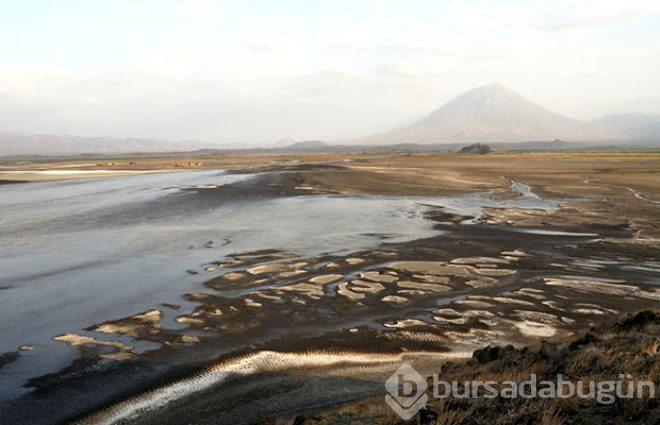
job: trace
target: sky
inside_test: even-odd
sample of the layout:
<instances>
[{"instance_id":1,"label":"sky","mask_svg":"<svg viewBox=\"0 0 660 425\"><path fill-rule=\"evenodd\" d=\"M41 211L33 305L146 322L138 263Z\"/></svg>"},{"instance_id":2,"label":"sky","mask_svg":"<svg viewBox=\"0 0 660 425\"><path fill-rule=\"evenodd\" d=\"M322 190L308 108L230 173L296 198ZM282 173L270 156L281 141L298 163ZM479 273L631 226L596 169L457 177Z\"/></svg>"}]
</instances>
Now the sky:
<instances>
[{"instance_id":1,"label":"sky","mask_svg":"<svg viewBox=\"0 0 660 425\"><path fill-rule=\"evenodd\" d=\"M298 140L339 140L382 132L423 116L468 89L492 83L501 83L540 105L575 118L590 120L609 113L632 112L660 114L660 0L489 1L393 0L248 0L236 1L214 0L0 0L0 132L154 138L169 140L196 140L212 144L265 145L287 138Z\"/></svg>"}]
</instances>

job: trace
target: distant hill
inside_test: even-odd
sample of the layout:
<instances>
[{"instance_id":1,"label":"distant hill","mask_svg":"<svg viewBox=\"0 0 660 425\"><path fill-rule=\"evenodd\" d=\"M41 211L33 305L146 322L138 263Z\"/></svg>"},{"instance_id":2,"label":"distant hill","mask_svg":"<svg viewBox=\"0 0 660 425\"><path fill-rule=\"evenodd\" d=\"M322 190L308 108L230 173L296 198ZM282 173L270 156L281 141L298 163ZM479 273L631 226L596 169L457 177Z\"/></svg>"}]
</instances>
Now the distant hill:
<instances>
[{"instance_id":1,"label":"distant hill","mask_svg":"<svg viewBox=\"0 0 660 425\"><path fill-rule=\"evenodd\" d=\"M198 155L230 151L276 151L363 151L367 150L398 151L458 150L464 146L479 143L510 149L535 149L548 150L594 147L632 147L657 148L660 144L660 115L628 114L613 114L591 122L580 121L551 111L524 98L506 87L495 83L467 91L421 119L400 125L389 131L375 135L329 143L313 140L299 142L286 138L270 144L254 145L239 141L221 146L213 146L193 141L172 142L153 139L20 134L16 133L0 133L0 157L25 156L143 154L190 152Z\"/></svg>"},{"instance_id":2,"label":"distant hill","mask_svg":"<svg viewBox=\"0 0 660 425\"><path fill-rule=\"evenodd\" d=\"M273 143L267 144L268 147L277 148L283 148L291 145L297 142L293 139L289 138L283 138Z\"/></svg>"},{"instance_id":3,"label":"distant hill","mask_svg":"<svg viewBox=\"0 0 660 425\"><path fill-rule=\"evenodd\" d=\"M660 141L660 115L640 114L630 113L624 114L615 114L607 115L599 119L592 122L591 124L597 127L610 131L625 134L636 140L653 141Z\"/></svg>"},{"instance_id":4,"label":"distant hill","mask_svg":"<svg viewBox=\"0 0 660 425\"><path fill-rule=\"evenodd\" d=\"M562 140L587 142L617 140L627 140L627 136L608 130L556 113L531 102L507 88L496 83L471 90L457 97L420 120L404 128L346 142L353 144L380 144L403 143L426 144L463 143L495 143Z\"/></svg>"},{"instance_id":5,"label":"distant hill","mask_svg":"<svg viewBox=\"0 0 660 425\"><path fill-rule=\"evenodd\" d=\"M325 148L329 146L329 145L322 141L311 140L309 141L303 141L295 142L287 146L283 147L283 149L288 150L317 150Z\"/></svg>"},{"instance_id":6,"label":"distant hill","mask_svg":"<svg viewBox=\"0 0 660 425\"><path fill-rule=\"evenodd\" d=\"M21 155L59 155L82 154L108 154L131 153L178 152L202 149L209 146L201 143L192 141L178 142L164 141L152 139L66 136L50 135L32 135L16 133L0 133L0 156Z\"/></svg>"}]
</instances>

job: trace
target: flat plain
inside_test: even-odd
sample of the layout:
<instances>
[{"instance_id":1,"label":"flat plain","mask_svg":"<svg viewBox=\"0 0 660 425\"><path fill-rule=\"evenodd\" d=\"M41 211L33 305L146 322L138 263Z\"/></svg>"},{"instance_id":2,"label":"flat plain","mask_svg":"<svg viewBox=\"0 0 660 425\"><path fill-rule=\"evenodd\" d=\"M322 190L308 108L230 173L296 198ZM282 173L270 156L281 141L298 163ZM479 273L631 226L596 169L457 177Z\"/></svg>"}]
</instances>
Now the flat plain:
<instances>
[{"instance_id":1,"label":"flat plain","mask_svg":"<svg viewBox=\"0 0 660 425\"><path fill-rule=\"evenodd\" d=\"M195 423L248 423L287 418L348 404L383 392L382 382L404 361L429 374L448 361L462 361L489 345L531 346L542 341L559 344L590 328L625 314L658 306L660 292L660 152L594 152L501 152L484 155L433 153L353 153L231 154L214 156L114 158L1 164L0 177L13 192L35 185L57 185L75 179L130 182L142 175L192 176L218 169L235 179L214 185L212 180L170 192L138 211L101 217L158 226L169 212L181 223L197 209L231 209L252 215L251 207L266 211L253 217L264 225L237 234L227 231L221 246L216 233L196 258L208 257L192 268L180 264L181 273L198 278L198 285L180 283L165 304L140 294L140 305L147 307L126 315L76 325L49 338L79 352L78 358L65 368L30 378L23 386L32 390L5 402L1 411L16 423L56 423L76 420L82 423L182 423L193 418ZM29 367L31 351L17 349L30 341L15 340L17 351L4 353L0 376L15 363ZM277 238L267 237L269 224L283 229ZM198 230L211 229L213 221L195 221ZM240 245L250 238L258 243ZM65 403L73 396L79 403Z\"/></svg>"}]
</instances>

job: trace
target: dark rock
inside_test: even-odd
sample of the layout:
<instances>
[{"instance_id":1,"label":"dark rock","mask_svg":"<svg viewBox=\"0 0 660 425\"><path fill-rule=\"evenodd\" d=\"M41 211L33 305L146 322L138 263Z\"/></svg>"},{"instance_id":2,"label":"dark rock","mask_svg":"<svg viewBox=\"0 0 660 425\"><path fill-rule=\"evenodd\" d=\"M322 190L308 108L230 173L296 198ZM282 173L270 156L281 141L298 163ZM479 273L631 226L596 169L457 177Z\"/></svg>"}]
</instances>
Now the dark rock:
<instances>
[{"instance_id":1,"label":"dark rock","mask_svg":"<svg viewBox=\"0 0 660 425\"><path fill-rule=\"evenodd\" d=\"M501 347L497 346L489 346L487 347L473 352L473 357L478 363L482 364L491 362L497 360L500 356L501 351Z\"/></svg>"},{"instance_id":2,"label":"dark rock","mask_svg":"<svg viewBox=\"0 0 660 425\"><path fill-rule=\"evenodd\" d=\"M599 340L596 336L596 335L591 332L587 333L585 336L574 341L569 345L569 350L573 351L585 345L591 344L595 342L598 342Z\"/></svg>"},{"instance_id":3,"label":"dark rock","mask_svg":"<svg viewBox=\"0 0 660 425\"><path fill-rule=\"evenodd\" d=\"M439 413L435 410L425 405L419 412L418 417L418 425L429 425L436 424L439 417Z\"/></svg>"},{"instance_id":4,"label":"dark rock","mask_svg":"<svg viewBox=\"0 0 660 425\"><path fill-rule=\"evenodd\" d=\"M648 324L660 325L660 316L653 311L647 310L638 313L632 317L625 320L615 325L615 329L622 331L626 331L634 329L638 329L642 328Z\"/></svg>"},{"instance_id":5,"label":"dark rock","mask_svg":"<svg viewBox=\"0 0 660 425\"><path fill-rule=\"evenodd\" d=\"M558 354L558 347L554 344L543 341L539 349L539 354L541 358L546 359L550 359L555 358Z\"/></svg>"},{"instance_id":6,"label":"dark rock","mask_svg":"<svg viewBox=\"0 0 660 425\"><path fill-rule=\"evenodd\" d=\"M462 148L459 152L459 153L482 154L486 154L492 152L491 146L483 144L477 143Z\"/></svg>"}]
</instances>

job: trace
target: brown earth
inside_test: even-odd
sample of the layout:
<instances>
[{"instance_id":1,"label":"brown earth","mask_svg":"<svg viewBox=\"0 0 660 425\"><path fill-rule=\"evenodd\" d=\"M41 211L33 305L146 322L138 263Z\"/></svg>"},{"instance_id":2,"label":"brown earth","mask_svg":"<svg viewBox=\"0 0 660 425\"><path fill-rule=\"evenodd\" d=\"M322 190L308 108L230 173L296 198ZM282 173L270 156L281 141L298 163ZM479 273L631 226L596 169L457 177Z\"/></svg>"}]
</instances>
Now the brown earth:
<instances>
[{"instance_id":1,"label":"brown earth","mask_svg":"<svg viewBox=\"0 0 660 425\"><path fill-rule=\"evenodd\" d=\"M173 164L202 163L189 168L223 168L238 172L260 172L277 177L273 183L282 196L309 194L442 196L490 190L492 199L516 199L521 195L510 187L513 180L529 185L539 197L562 200L557 210L488 208L472 224L462 225L469 217L430 207L425 216L444 232L441 236L400 244L385 244L379 250L310 258L275 250L239 253L211 262L192 273L210 272L205 291L182 295L197 305L192 311L179 314L175 320L186 327L171 330L161 325L159 307L89 327L90 331L158 342L158 349L136 354L129 345L101 343L92 338L68 334L58 338L80 346L85 362L46 379L31 382L42 393L65 395L81 392L82 377L112 381L117 368L123 370L167 362L177 367L176 379L189 379L246 361L256 372L236 381L221 382L202 392L180 398L172 405L136 419L135 423L175 423L193 418L195 423L248 423L266 416L297 423L394 423L396 419L369 401L355 405L355 400L382 392L382 381L404 357L428 372L448 358L463 358L492 344L513 344L505 353L523 358L543 339L564 354L563 344L575 334L620 314L655 307L660 299L657 285L660 274L660 154L652 153L499 153L486 155L426 154L344 154L238 155L186 158L115 159L113 169L143 171L180 168ZM96 404L82 423L90 423L168 383L161 378L127 388L123 394ZM641 354L622 351L623 343L592 351L594 361L636 362ZM465 416L491 407L456 404L431 407L431 414L448 412L453 421L427 423L463 423ZM70 162L6 166L15 170L82 166ZM553 405L549 423L560 423L570 410ZM451 370L457 374L484 372L479 364ZM648 412L637 405L636 418L648 418ZM356 361L365 356L375 359L369 367ZM293 367L281 367L282 359L295 359ZM520 408L526 416L537 407L530 404ZM638 336L658 329L645 326ZM316 413L348 403L349 407ZM263 377L271 386L257 387ZM650 360L657 367L657 348ZM333 391L337 384L351 391ZM82 169L109 168L92 164ZM246 191L246 187L218 189ZM332 357L330 364L317 362ZM120 359L109 368L107 361Z\"/></svg>"}]
</instances>

